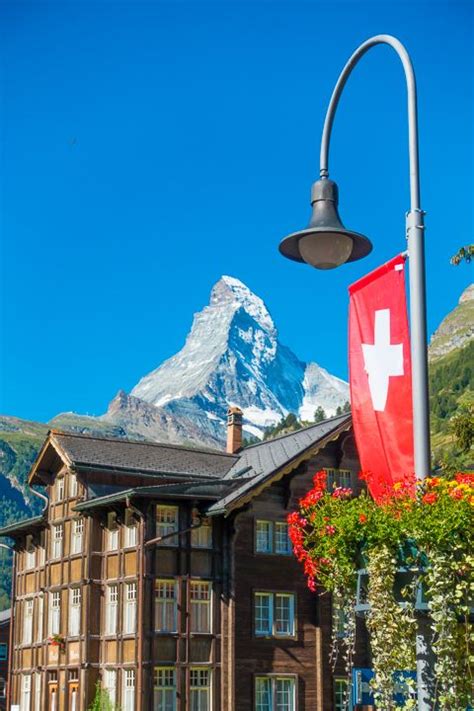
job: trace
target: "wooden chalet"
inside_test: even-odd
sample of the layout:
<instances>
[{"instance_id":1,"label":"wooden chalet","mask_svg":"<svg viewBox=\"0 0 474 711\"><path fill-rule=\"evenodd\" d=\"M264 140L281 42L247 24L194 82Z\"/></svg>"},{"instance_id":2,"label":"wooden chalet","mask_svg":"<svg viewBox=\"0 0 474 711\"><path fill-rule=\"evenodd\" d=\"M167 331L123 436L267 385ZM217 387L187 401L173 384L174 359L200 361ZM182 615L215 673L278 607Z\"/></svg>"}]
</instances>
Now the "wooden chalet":
<instances>
[{"instance_id":1,"label":"wooden chalet","mask_svg":"<svg viewBox=\"0 0 474 711\"><path fill-rule=\"evenodd\" d=\"M285 518L311 486L314 472L324 467L335 482L356 487L359 467L349 416L343 415L235 452L241 442L241 412L229 411L228 453L177 446L97 437L50 431L29 476L30 487L43 486L49 498L41 515L1 529L0 535L15 540L8 708L24 711L87 711L99 685L123 711L340 711L345 683L343 669L332 672L328 660L332 623L331 599L308 591L301 567L292 556ZM368 665L363 649L355 663Z\"/></svg>"}]
</instances>

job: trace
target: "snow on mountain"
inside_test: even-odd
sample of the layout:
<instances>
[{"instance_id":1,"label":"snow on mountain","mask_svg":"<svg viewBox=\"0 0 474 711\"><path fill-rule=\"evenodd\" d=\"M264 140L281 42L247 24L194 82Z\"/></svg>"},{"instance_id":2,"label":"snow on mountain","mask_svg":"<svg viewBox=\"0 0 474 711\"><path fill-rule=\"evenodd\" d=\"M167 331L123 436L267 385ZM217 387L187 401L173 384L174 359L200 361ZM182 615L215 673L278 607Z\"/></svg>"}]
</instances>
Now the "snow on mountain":
<instances>
[{"instance_id":1,"label":"snow on mountain","mask_svg":"<svg viewBox=\"0 0 474 711\"><path fill-rule=\"evenodd\" d=\"M349 398L348 385L314 363L305 364L288 348L280 343L274 322L263 301L239 280L229 276L224 276L213 286L209 305L195 315L191 330L181 351L140 380L131 393L136 413L136 400L142 401L179 419L183 417L189 422L192 414L206 417L207 437L224 437L227 405L238 405L244 411L244 428L253 434L260 434L264 427L274 424L289 412L297 413L304 419L312 420L316 406L321 405L329 416ZM118 414L115 406L112 417L117 418Z\"/></svg>"}]
</instances>

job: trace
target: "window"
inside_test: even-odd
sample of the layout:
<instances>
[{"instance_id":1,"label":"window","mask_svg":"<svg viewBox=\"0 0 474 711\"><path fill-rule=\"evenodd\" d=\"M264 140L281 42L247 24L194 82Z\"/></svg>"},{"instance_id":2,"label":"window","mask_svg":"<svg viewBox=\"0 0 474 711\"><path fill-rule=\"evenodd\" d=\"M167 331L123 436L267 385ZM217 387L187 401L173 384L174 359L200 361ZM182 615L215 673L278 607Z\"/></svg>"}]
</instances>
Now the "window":
<instances>
[{"instance_id":1,"label":"window","mask_svg":"<svg viewBox=\"0 0 474 711\"><path fill-rule=\"evenodd\" d=\"M327 468L325 469L327 476L327 488L330 490L339 487L347 488L351 488L351 474L350 470L342 469Z\"/></svg>"},{"instance_id":2,"label":"window","mask_svg":"<svg viewBox=\"0 0 474 711\"><path fill-rule=\"evenodd\" d=\"M2 699L6 697L6 682L4 678L2 677L0 677L0 698Z\"/></svg>"},{"instance_id":3,"label":"window","mask_svg":"<svg viewBox=\"0 0 474 711\"><path fill-rule=\"evenodd\" d=\"M137 587L135 582L130 583L125 583L125 590L124 615L123 632L126 634L136 633L136 617L137 595Z\"/></svg>"},{"instance_id":4,"label":"window","mask_svg":"<svg viewBox=\"0 0 474 711\"><path fill-rule=\"evenodd\" d=\"M49 606L50 604L49 613L49 631L50 635L55 635L60 633L60 615L61 611L60 592L59 591L50 593Z\"/></svg>"},{"instance_id":5,"label":"window","mask_svg":"<svg viewBox=\"0 0 474 711\"><path fill-rule=\"evenodd\" d=\"M198 582L192 581L190 584L190 611L191 617L190 626L191 632L199 632L206 633L211 631L211 584L208 582Z\"/></svg>"},{"instance_id":6,"label":"window","mask_svg":"<svg viewBox=\"0 0 474 711\"><path fill-rule=\"evenodd\" d=\"M77 669L73 669L68 671L68 682L78 682L79 680L79 672Z\"/></svg>"},{"instance_id":7,"label":"window","mask_svg":"<svg viewBox=\"0 0 474 711\"><path fill-rule=\"evenodd\" d=\"M21 703L20 705L21 711L30 711L31 705L31 674L24 674L21 678Z\"/></svg>"},{"instance_id":8,"label":"window","mask_svg":"<svg viewBox=\"0 0 474 711\"><path fill-rule=\"evenodd\" d=\"M201 520L201 526L191 530L191 546L197 548L203 548L207 549L212 548L212 524L211 520L206 518L200 519L196 511L193 515L193 525L197 525Z\"/></svg>"},{"instance_id":9,"label":"window","mask_svg":"<svg viewBox=\"0 0 474 711\"><path fill-rule=\"evenodd\" d=\"M33 615L34 599L28 599L24 601L23 633L22 634L22 644L26 644L30 645L32 643L33 623Z\"/></svg>"},{"instance_id":10,"label":"window","mask_svg":"<svg viewBox=\"0 0 474 711\"><path fill-rule=\"evenodd\" d=\"M83 542L84 524L84 520L81 518L72 520L72 531L71 554L77 554L82 552Z\"/></svg>"},{"instance_id":11,"label":"window","mask_svg":"<svg viewBox=\"0 0 474 711\"><path fill-rule=\"evenodd\" d=\"M283 555L290 555L292 551L292 547L291 542L288 535L288 524L285 522L275 522L275 553Z\"/></svg>"},{"instance_id":12,"label":"window","mask_svg":"<svg viewBox=\"0 0 474 711\"><path fill-rule=\"evenodd\" d=\"M125 520L125 538L124 547L135 547L137 544L137 522L135 518L131 512L127 510Z\"/></svg>"},{"instance_id":13,"label":"window","mask_svg":"<svg viewBox=\"0 0 474 711\"><path fill-rule=\"evenodd\" d=\"M46 554L46 533L44 529L40 534L40 538L38 550L39 554L39 565L42 566L45 564Z\"/></svg>"},{"instance_id":14,"label":"window","mask_svg":"<svg viewBox=\"0 0 474 711\"><path fill-rule=\"evenodd\" d=\"M256 592L254 602L255 635L260 636L295 636L294 604L294 595L289 593L276 593Z\"/></svg>"},{"instance_id":15,"label":"window","mask_svg":"<svg viewBox=\"0 0 474 711\"><path fill-rule=\"evenodd\" d=\"M123 692L122 705L123 711L134 711L135 707L135 670L131 669L128 669L123 671Z\"/></svg>"},{"instance_id":16,"label":"window","mask_svg":"<svg viewBox=\"0 0 474 711\"><path fill-rule=\"evenodd\" d=\"M35 683L34 692L34 711L42 711L41 704L41 688L42 676L41 672L35 672L34 676L35 678L34 685Z\"/></svg>"},{"instance_id":17,"label":"window","mask_svg":"<svg viewBox=\"0 0 474 711\"><path fill-rule=\"evenodd\" d=\"M62 501L64 498L64 485L65 481L64 477L57 477L55 483L55 500L58 501Z\"/></svg>"},{"instance_id":18,"label":"window","mask_svg":"<svg viewBox=\"0 0 474 711\"><path fill-rule=\"evenodd\" d=\"M154 677L154 703L153 707L154 711L175 711L176 707L176 676L174 667L156 667Z\"/></svg>"},{"instance_id":19,"label":"window","mask_svg":"<svg viewBox=\"0 0 474 711\"><path fill-rule=\"evenodd\" d=\"M116 700L117 692L116 694L117 684L117 673L115 669L106 669L104 676L104 682L103 686L107 693L110 701L113 706L116 704Z\"/></svg>"},{"instance_id":20,"label":"window","mask_svg":"<svg viewBox=\"0 0 474 711\"><path fill-rule=\"evenodd\" d=\"M80 636L81 620L81 588L74 588L70 591L69 612L69 636Z\"/></svg>"},{"instance_id":21,"label":"window","mask_svg":"<svg viewBox=\"0 0 474 711\"><path fill-rule=\"evenodd\" d=\"M286 522L257 520L255 532L255 549L257 553L273 553L281 555L287 555L291 554L292 549L288 534L288 526Z\"/></svg>"},{"instance_id":22,"label":"window","mask_svg":"<svg viewBox=\"0 0 474 711\"><path fill-rule=\"evenodd\" d=\"M26 539L26 552L25 569L31 569L35 567L36 559L36 550L33 544L33 538L30 534Z\"/></svg>"},{"instance_id":23,"label":"window","mask_svg":"<svg viewBox=\"0 0 474 711\"><path fill-rule=\"evenodd\" d=\"M256 711L295 711L295 677L273 676L259 676L255 678L255 707Z\"/></svg>"},{"instance_id":24,"label":"window","mask_svg":"<svg viewBox=\"0 0 474 711\"><path fill-rule=\"evenodd\" d=\"M78 487L77 478L72 472L69 476L69 496L70 498L74 498L76 497L78 492Z\"/></svg>"},{"instance_id":25,"label":"window","mask_svg":"<svg viewBox=\"0 0 474 711\"><path fill-rule=\"evenodd\" d=\"M109 551L117 550L119 546L119 531L115 513L114 512L110 512L107 517L106 545L106 549Z\"/></svg>"},{"instance_id":26,"label":"window","mask_svg":"<svg viewBox=\"0 0 474 711\"><path fill-rule=\"evenodd\" d=\"M55 559L61 558L62 554L63 534L63 524L58 524L52 526L52 558Z\"/></svg>"},{"instance_id":27,"label":"window","mask_svg":"<svg viewBox=\"0 0 474 711\"><path fill-rule=\"evenodd\" d=\"M339 679L335 678L334 681L334 705L335 711L346 711L347 707L347 679Z\"/></svg>"},{"instance_id":28,"label":"window","mask_svg":"<svg viewBox=\"0 0 474 711\"><path fill-rule=\"evenodd\" d=\"M161 632L177 632L177 583L173 580L155 580L155 630Z\"/></svg>"},{"instance_id":29,"label":"window","mask_svg":"<svg viewBox=\"0 0 474 711\"><path fill-rule=\"evenodd\" d=\"M0 643L0 661L6 661L8 658L8 644L6 643Z\"/></svg>"},{"instance_id":30,"label":"window","mask_svg":"<svg viewBox=\"0 0 474 711\"><path fill-rule=\"evenodd\" d=\"M164 506L158 505L156 508L156 537L164 537L178 530L178 525L179 511L178 507L172 506ZM158 545L174 546L178 546L178 536L171 536L166 538Z\"/></svg>"},{"instance_id":31,"label":"window","mask_svg":"<svg viewBox=\"0 0 474 711\"><path fill-rule=\"evenodd\" d=\"M36 636L36 642L39 643L43 642L43 627L44 605L44 600L43 595L39 595L37 599L37 613Z\"/></svg>"},{"instance_id":32,"label":"window","mask_svg":"<svg viewBox=\"0 0 474 711\"><path fill-rule=\"evenodd\" d=\"M272 522L268 521L257 520L256 523L256 547L255 545L256 552L263 553L271 553L273 550L273 529Z\"/></svg>"},{"instance_id":33,"label":"window","mask_svg":"<svg viewBox=\"0 0 474 711\"><path fill-rule=\"evenodd\" d=\"M210 683L211 671L205 668L190 668L190 711L210 711L211 705L211 690Z\"/></svg>"},{"instance_id":34,"label":"window","mask_svg":"<svg viewBox=\"0 0 474 711\"><path fill-rule=\"evenodd\" d=\"M109 635L116 634L117 630L118 612L118 585L108 585L106 592L106 634Z\"/></svg>"}]
</instances>

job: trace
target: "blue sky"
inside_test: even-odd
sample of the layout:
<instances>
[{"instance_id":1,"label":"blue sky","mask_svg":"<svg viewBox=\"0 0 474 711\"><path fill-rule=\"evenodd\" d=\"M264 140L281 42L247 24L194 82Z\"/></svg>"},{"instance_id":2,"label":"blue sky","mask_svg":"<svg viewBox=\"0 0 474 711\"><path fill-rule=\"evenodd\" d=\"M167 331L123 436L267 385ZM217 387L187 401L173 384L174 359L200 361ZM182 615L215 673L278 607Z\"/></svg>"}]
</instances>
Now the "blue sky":
<instances>
[{"instance_id":1,"label":"blue sky","mask_svg":"<svg viewBox=\"0 0 474 711\"><path fill-rule=\"evenodd\" d=\"M1 7L2 97L1 101L2 363L1 412L44 422L61 411L101 414L119 388L130 390L139 378L181 348L194 314L206 304L212 284L224 273L240 278L266 301L284 341L303 359L314 359L337 375L347 377L347 285L404 248L404 215L409 206L405 90L402 68L390 48L374 48L359 65L346 88L334 125L330 176L339 183L341 217L347 226L370 236L375 247L369 258L326 274L282 259L276 249L281 238L308 222L310 184L317 177L320 133L328 99L343 64L360 41L382 32L398 35L413 57L419 88L422 206L427 212L428 321L431 333L473 277L468 266L450 267L449 256L473 237L473 4L469 2L214 2L25 2L3 0Z\"/></svg>"}]
</instances>

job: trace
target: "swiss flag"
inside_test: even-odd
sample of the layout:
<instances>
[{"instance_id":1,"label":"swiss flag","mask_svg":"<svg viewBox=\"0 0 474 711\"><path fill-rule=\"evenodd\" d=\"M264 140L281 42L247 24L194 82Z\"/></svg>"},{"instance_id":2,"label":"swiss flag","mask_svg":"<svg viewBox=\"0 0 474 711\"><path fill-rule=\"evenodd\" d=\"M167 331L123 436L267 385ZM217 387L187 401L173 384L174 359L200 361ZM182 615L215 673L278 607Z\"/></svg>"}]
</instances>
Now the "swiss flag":
<instances>
[{"instance_id":1,"label":"swiss flag","mask_svg":"<svg viewBox=\"0 0 474 711\"><path fill-rule=\"evenodd\" d=\"M368 485L373 498L378 499L398 481L414 474L412 390L410 348L405 285L405 259L401 254L378 268L349 287L350 301L349 324L349 358L351 405L355 436L362 469L368 475Z\"/></svg>"}]
</instances>

